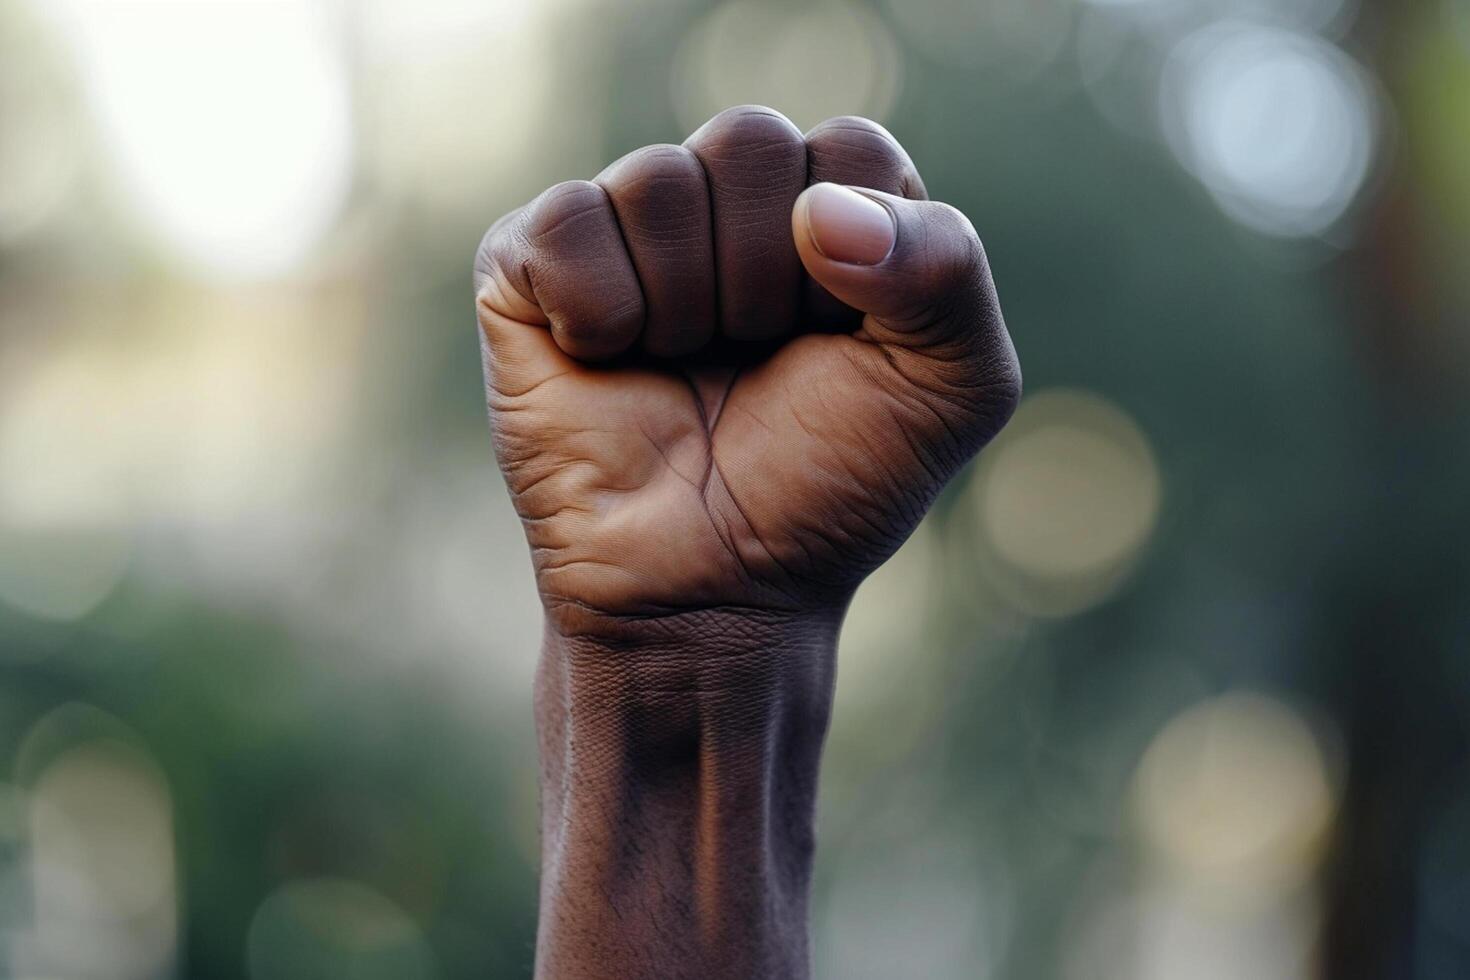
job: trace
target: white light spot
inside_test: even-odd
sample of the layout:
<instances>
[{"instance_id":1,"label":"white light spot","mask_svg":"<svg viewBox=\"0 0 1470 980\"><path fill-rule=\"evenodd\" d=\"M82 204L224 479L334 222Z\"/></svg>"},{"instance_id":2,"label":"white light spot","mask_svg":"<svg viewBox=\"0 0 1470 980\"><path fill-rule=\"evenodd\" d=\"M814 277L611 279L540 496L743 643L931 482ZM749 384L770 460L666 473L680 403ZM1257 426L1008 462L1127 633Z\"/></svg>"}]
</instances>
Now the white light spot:
<instances>
[{"instance_id":1,"label":"white light spot","mask_svg":"<svg viewBox=\"0 0 1470 980\"><path fill-rule=\"evenodd\" d=\"M1364 72L1340 50L1320 38L1245 22L1216 24L1184 39L1172 52L1161 80L1164 123L1170 144L1181 162L1203 183L1225 213L1248 227L1274 236L1301 237L1323 234L1344 215L1368 177L1377 130L1376 103Z\"/></svg>"},{"instance_id":2,"label":"white light spot","mask_svg":"<svg viewBox=\"0 0 1470 980\"><path fill-rule=\"evenodd\" d=\"M302 0L256 3L239 0L142 0L125 4L94 0L68 0L49 9L75 49L79 70L130 202L186 261L210 271L235 276L267 276L283 273L299 262L332 224L345 197L350 177L352 138L346 74L325 6Z\"/></svg>"}]
</instances>

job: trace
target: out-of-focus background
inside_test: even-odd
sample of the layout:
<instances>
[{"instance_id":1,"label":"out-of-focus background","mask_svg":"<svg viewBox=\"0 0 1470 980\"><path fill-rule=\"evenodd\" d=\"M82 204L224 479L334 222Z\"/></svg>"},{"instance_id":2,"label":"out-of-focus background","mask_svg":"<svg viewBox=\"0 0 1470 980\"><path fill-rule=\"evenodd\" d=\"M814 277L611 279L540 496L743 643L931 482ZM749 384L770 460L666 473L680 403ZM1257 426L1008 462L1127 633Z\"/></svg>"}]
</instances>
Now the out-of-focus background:
<instances>
[{"instance_id":1,"label":"out-of-focus background","mask_svg":"<svg viewBox=\"0 0 1470 980\"><path fill-rule=\"evenodd\" d=\"M501 212L644 143L677 141L724 105L766 102L806 127L843 112L880 119L909 147L934 195L966 210L985 238L1029 386L1017 418L859 597L842 643L837 711L824 775L814 925L819 977L1192 980L1470 977L1470 28L1465 0L832 0L804 5L750 0L392 0L271 2L0 0L0 974L23 979L443 980L530 976L535 916L536 804L529 688L540 628L525 546L489 454L468 276L480 232Z\"/></svg>"}]
</instances>

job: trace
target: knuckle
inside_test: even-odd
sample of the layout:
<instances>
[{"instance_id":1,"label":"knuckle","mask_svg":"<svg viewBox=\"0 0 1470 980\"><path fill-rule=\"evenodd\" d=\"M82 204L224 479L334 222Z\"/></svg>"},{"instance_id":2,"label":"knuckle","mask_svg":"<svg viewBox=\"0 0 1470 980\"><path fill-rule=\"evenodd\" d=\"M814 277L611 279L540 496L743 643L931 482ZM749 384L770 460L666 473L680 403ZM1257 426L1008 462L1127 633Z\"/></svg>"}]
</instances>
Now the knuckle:
<instances>
[{"instance_id":1,"label":"knuckle","mask_svg":"<svg viewBox=\"0 0 1470 980\"><path fill-rule=\"evenodd\" d=\"M685 143L699 155L761 157L784 153L795 153L799 148L804 158L805 142L800 131L787 117L773 109L761 106L747 105L727 109L718 114L693 134Z\"/></svg>"},{"instance_id":2,"label":"knuckle","mask_svg":"<svg viewBox=\"0 0 1470 980\"><path fill-rule=\"evenodd\" d=\"M880 134L888 138L892 139L886 128L876 121L863 116L852 114L846 114L828 118L819 123L809 131L809 136L830 130L838 130L859 131Z\"/></svg>"},{"instance_id":3,"label":"knuckle","mask_svg":"<svg viewBox=\"0 0 1470 980\"><path fill-rule=\"evenodd\" d=\"M564 315L557 318L554 325L560 340L582 347L595 344L600 340L601 324L587 316Z\"/></svg>"},{"instance_id":4,"label":"knuckle","mask_svg":"<svg viewBox=\"0 0 1470 980\"><path fill-rule=\"evenodd\" d=\"M704 172L695 154L685 147L666 144L659 144L641 148L626 155L604 170L597 179L622 216L625 209L635 218L644 212L690 211L697 201L703 211L708 209L704 202Z\"/></svg>"},{"instance_id":5,"label":"knuckle","mask_svg":"<svg viewBox=\"0 0 1470 980\"><path fill-rule=\"evenodd\" d=\"M542 193L531 206L531 215L525 230L527 237L536 244L555 240L564 233L577 234L584 231L588 222L604 220L610 206L606 193L599 185L590 181L574 180L555 184Z\"/></svg>"},{"instance_id":6,"label":"knuckle","mask_svg":"<svg viewBox=\"0 0 1470 980\"><path fill-rule=\"evenodd\" d=\"M871 187L918 199L923 197L922 183L908 154L895 137L879 124L860 116L842 116L824 121L806 135L809 164L812 178Z\"/></svg>"},{"instance_id":7,"label":"knuckle","mask_svg":"<svg viewBox=\"0 0 1470 980\"><path fill-rule=\"evenodd\" d=\"M625 336L631 333L636 333L641 326L645 312L641 294L630 293L626 295L611 298L602 312L602 328L619 336Z\"/></svg>"},{"instance_id":8,"label":"knuckle","mask_svg":"<svg viewBox=\"0 0 1470 980\"><path fill-rule=\"evenodd\" d=\"M588 356L605 356L620 352L639 334L643 319L643 308L640 300L632 297L611 297L600 303L596 302L564 312L553 321L559 343L571 353Z\"/></svg>"},{"instance_id":9,"label":"knuckle","mask_svg":"<svg viewBox=\"0 0 1470 980\"><path fill-rule=\"evenodd\" d=\"M508 316L534 317L537 304L526 270L528 256L523 231L528 208L522 207L505 214L491 225L482 238L476 252L472 268L472 283L478 305Z\"/></svg>"},{"instance_id":10,"label":"knuckle","mask_svg":"<svg viewBox=\"0 0 1470 980\"><path fill-rule=\"evenodd\" d=\"M525 208L517 208L503 215L490 225L482 237L475 254L474 269L477 277L491 274L501 255L505 251L508 234L523 218Z\"/></svg>"},{"instance_id":11,"label":"knuckle","mask_svg":"<svg viewBox=\"0 0 1470 980\"><path fill-rule=\"evenodd\" d=\"M701 173L697 158L687 147L671 144L652 144L634 150L624 155L604 169L597 179L598 183L606 188L610 185L625 185L648 179L673 178L687 178Z\"/></svg>"},{"instance_id":12,"label":"knuckle","mask_svg":"<svg viewBox=\"0 0 1470 980\"><path fill-rule=\"evenodd\" d=\"M881 125L860 116L841 116L823 121L805 136L810 150L823 153L849 153L865 158L884 160L896 160L906 158L906 154L895 138Z\"/></svg>"}]
</instances>

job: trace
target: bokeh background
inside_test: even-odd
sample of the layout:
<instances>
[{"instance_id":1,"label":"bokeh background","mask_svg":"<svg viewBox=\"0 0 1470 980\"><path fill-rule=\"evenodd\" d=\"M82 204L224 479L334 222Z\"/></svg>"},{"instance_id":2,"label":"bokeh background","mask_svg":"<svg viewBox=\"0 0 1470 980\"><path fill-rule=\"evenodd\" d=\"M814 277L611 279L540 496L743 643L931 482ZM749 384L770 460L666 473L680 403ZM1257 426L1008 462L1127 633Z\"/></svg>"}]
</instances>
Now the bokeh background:
<instances>
[{"instance_id":1,"label":"bokeh background","mask_svg":"<svg viewBox=\"0 0 1470 980\"><path fill-rule=\"evenodd\" d=\"M1470 4L1460 0L734 0L0 1L0 975L74 980L441 980L530 976L535 920L535 773L529 691L540 626L525 547L489 453L468 276L481 230L501 212L646 142L676 141L727 104L766 102L805 127L842 112L880 119L908 146L934 195L966 210L985 238L1029 386L1018 417L859 596L843 639L837 709L824 776L813 935L819 977L1176 980L1470 977L1470 266Z\"/></svg>"}]
</instances>

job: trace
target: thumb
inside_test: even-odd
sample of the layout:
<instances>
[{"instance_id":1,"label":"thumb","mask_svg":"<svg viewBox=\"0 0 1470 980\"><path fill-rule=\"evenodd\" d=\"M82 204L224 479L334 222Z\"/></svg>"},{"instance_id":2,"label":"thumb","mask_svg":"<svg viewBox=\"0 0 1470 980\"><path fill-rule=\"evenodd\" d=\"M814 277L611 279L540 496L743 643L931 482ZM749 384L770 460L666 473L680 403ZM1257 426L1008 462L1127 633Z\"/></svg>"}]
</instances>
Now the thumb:
<instances>
[{"instance_id":1,"label":"thumb","mask_svg":"<svg viewBox=\"0 0 1470 980\"><path fill-rule=\"evenodd\" d=\"M820 182L804 190L794 206L792 220L796 248L809 274L839 300L865 314L863 327L868 339L951 359L971 355L988 360L993 369L1019 374L983 248L970 221L956 209L942 203L909 199L877 191Z\"/></svg>"}]
</instances>

